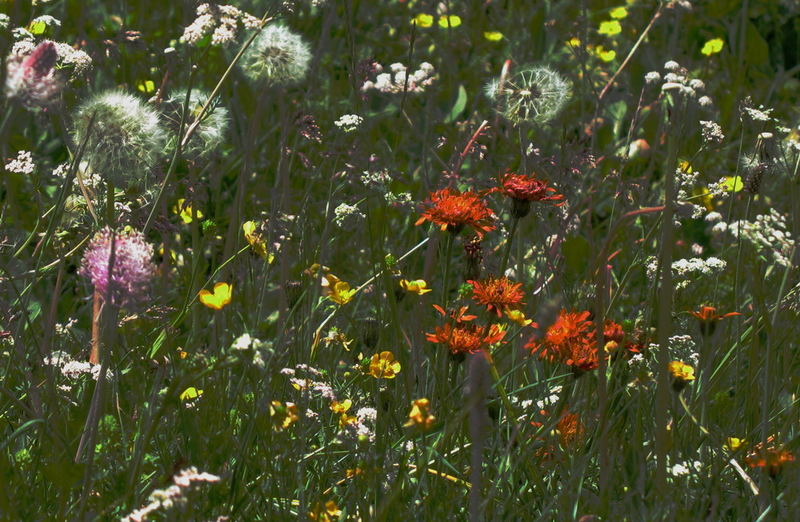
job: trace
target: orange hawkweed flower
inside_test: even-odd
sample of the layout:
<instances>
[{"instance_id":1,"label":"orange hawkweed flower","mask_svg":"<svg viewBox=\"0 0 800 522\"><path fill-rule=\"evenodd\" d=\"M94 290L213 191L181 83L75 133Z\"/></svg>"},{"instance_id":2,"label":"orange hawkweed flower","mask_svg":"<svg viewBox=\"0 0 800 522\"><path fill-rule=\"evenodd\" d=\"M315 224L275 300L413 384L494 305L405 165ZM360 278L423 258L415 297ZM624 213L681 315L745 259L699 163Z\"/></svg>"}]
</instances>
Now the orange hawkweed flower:
<instances>
[{"instance_id":1,"label":"orange hawkweed flower","mask_svg":"<svg viewBox=\"0 0 800 522\"><path fill-rule=\"evenodd\" d=\"M414 225L419 225L426 221L430 221L440 227L442 231L446 230L457 234L466 225L472 227L480 238L486 233L496 228L491 222L495 215L478 193L472 191L460 192L450 188L446 188L431 193L426 203L426 208Z\"/></svg>"},{"instance_id":2,"label":"orange hawkweed flower","mask_svg":"<svg viewBox=\"0 0 800 522\"><path fill-rule=\"evenodd\" d=\"M499 186L497 190L512 199L514 203L512 210L512 215L517 218L525 217L529 213L531 202L536 202L553 203L557 206L562 205L564 196L556 193L555 189L548 186L548 182L538 178L534 175L519 174L511 172L508 172L499 179Z\"/></svg>"},{"instance_id":3,"label":"orange hawkweed flower","mask_svg":"<svg viewBox=\"0 0 800 522\"><path fill-rule=\"evenodd\" d=\"M487 346L500 342L504 337L506 333L499 325L493 324L489 328L472 323L458 322L454 325L450 323L435 327L435 333L427 333L426 337L429 342L446 345L453 355L479 352Z\"/></svg>"},{"instance_id":4,"label":"orange hawkweed flower","mask_svg":"<svg viewBox=\"0 0 800 522\"><path fill-rule=\"evenodd\" d=\"M521 289L523 283L514 283L505 277L498 278L490 277L481 281L467 280L473 287L473 300L480 305L485 305L490 313L494 313L500 318L503 312L517 309L523 304L524 293Z\"/></svg>"},{"instance_id":5,"label":"orange hawkweed flower","mask_svg":"<svg viewBox=\"0 0 800 522\"><path fill-rule=\"evenodd\" d=\"M762 468L772 477L776 477L781 471L783 467L786 463L795 462L795 457L791 452L782 447L773 446L765 447L760 443L753 447L753 451L749 455L745 457L745 461L750 468ZM771 442L774 438L769 436L768 441Z\"/></svg>"},{"instance_id":6,"label":"orange hawkweed flower","mask_svg":"<svg viewBox=\"0 0 800 522\"><path fill-rule=\"evenodd\" d=\"M579 345L583 345L590 339L592 330L592 322L588 320L590 312L569 312L561 310L557 319L546 331L543 339L531 338L525 346L533 353L538 353L540 358L553 362L566 362Z\"/></svg>"},{"instance_id":7,"label":"orange hawkweed flower","mask_svg":"<svg viewBox=\"0 0 800 522\"><path fill-rule=\"evenodd\" d=\"M717 309L715 307L707 306L701 306L699 311L689 311L689 313L698 319L700 323L701 333L704 335L709 335L713 334L717 324L721 319L733 316L738 316L743 314L736 312L732 312L721 315L717 313Z\"/></svg>"}]
</instances>

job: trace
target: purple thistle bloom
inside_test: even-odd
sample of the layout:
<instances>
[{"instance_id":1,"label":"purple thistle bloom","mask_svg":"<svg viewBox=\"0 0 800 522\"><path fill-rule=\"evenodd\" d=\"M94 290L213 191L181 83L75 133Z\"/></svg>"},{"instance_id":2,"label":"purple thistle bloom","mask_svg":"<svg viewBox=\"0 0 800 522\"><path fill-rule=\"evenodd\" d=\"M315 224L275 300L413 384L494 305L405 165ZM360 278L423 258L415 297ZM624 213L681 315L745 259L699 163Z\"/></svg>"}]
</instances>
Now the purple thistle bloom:
<instances>
[{"instance_id":1,"label":"purple thistle bloom","mask_svg":"<svg viewBox=\"0 0 800 522\"><path fill-rule=\"evenodd\" d=\"M114 306L132 307L146 299L149 283L155 274L156 266L150 261L153 254L153 246L147 243L142 233L134 230L123 232L116 232L107 227L95 234L84 253L79 274L90 279L96 290L105 298L109 289L109 266L113 246L113 266L111 272L111 299Z\"/></svg>"}]
</instances>

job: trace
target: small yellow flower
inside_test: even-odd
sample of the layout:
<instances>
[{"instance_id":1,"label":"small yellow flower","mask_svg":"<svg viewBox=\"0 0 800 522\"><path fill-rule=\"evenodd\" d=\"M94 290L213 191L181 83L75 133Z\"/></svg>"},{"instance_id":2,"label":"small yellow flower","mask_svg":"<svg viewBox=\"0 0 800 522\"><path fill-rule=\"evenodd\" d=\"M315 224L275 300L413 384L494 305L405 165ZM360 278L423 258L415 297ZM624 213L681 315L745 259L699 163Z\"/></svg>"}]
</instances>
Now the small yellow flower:
<instances>
[{"instance_id":1,"label":"small yellow flower","mask_svg":"<svg viewBox=\"0 0 800 522\"><path fill-rule=\"evenodd\" d=\"M341 511L333 500L329 500L323 506L319 502L315 503L312 509L308 514L310 520L321 522L332 522L333 519L338 519L342 512Z\"/></svg>"},{"instance_id":2,"label":"small yellow flower","mask_svg":"<svg viewBox=\"0 0 800 522\"><path fill-rule=\"evenodd\" d=\"M369 373L375 378L393 379L401 369L400 363L394 360L394 355L389 351L385 351L374 354L371 359L369 369Z\"/></svg>"},{"instance_id":3,"label":"small yellow flower","mask_svg":"<svg viewBox=\"0 0 800 522\"><path fill-rule=\"evenodd\" d=\"M339 421L339 426L342 427L353 424L357 424L358 420L357 416L352 416L345 413L341 413Z\"/></svg>"},{"instance_id":4,"label":"small yellow flower","mask_svg":"<svg viewBox=\"0 0 800 522\"><path fill-rule=\"evenodd\" d=\"M612 19L623 19L628 16L628 12L626 8L624 7L616 7L610 11L610 15Z\"/></svg>"},{"instance_id":5,"label":"small yellow flower","mask_svg":"<svg viewBox=\"0 0 800 522\"><path fill-rule=\"evenodd\" d=\"M505 314L509 320L523 327L530 325L533 321L527 318L523 312L519 310L506 310Z\"/></svg>"},{"instance_id":6,"label":"small yellow flower","mask_svg":"<svg viewBox=\"0 0 800 522\"><path fill-rule=\"evenodd\" d=\"M680 391L688 384L695 379L694 368L680 361L673 361L668 364L668 369L673 379L673 387L676 391Z\"/></svg>"},{"instance_id":7,"label":"small yellow flower","mask_svg":"<svg viewBox=\"0 0 800 522\"><path fill-rule=\"evenodd\" d=\"M741 176L726 176L723 182L719 186L727 192L738 192L742 190L744 186Z\"/></svg>"},{"instance_id":8,"label":"small yellow flower","mask_svg":"<svg viewBox=\"0 0 800 522\"><path fill-rule=\"evenodd\" d=\"M504 36L501 32L497 31L485 31L483 34L484 38L487 40L494 42L502 40Z\"/></svg>"},{"instance_id":9,"label":"small yellow flower","mask_svg":"<svg viewBox=\"0 0 800 522\"><path fill-rule=\"evenodd\" d=\"M255 252L261 257L270 263L274 260L274 256L267 251L266 242L257 230L257 224L253 221L248 221L243 223L242 228L245 238L253 250Z\"/></svg>"},{"instance_id":10,"label":"small yellow flower","mask_svg":"<svg viewBox=\"0 0 800 522\"><path fill-rule=\"evenodd\" d=\"M189 387L183 391L179 396L181 401L190 401L199 398L204 394L202 389L199 390L194 387Z\"/></svg>"},{"instance_id":11,"label":"small yellow flower","mask_svg":"<svg viewBox=\"0 0 800 522\"><path fill-rule=\"evenodd\" d=\"M601 23L599 28L598 33L602 35L613 36L620 34L622 30L620 22L616 20L611 20L609 21L605 21Z\"/></svg>"},{"instance_id":12,"label":"small yellow flower","mask_svg":"<svg viewBox=\"0 0 800 522\"><path fill-rule=\"evenodd\" d=\"M438 25L442 28L453 28L457 27L461 25L461 18L456 15L450 15L446 16L441 16L438 21Z\"/></svg>"},{"instance_id":13,"label":"small yellow flower","mask_svg":"<svg viewBox=\"0 0 800 522\"><path fill-rule=\"evenodd\" d=\"M401 279L399 283L401 288L406 291L412 293L416 293L418 296L433 291L427 287L426 281L420 279L411 281L405 279Z\"/></svg>"},{"instance_id":14,"label":"small yellow flower","mask_svg":"<svg viewBox=\"0 0 800 522\"><path fill-rule=\"evenodd\" d=\"M426 28L432 27L434 19L432 15L424 13L420 13L412 19L412 23L416 23L417 27Z\"/></svg>"},{"instance_id":15,"label":"small yellow flower","mask_svg":"<svg viewBox=\"0 0 800 522\"><path fill-rule=\"evenodd\" d=\"M352 401L349 399L340 402L335 400L331 403L330 407L331 411L338 414L342 414L348 411L352 405Z\"/></svg>"},{"instance_id":16,"label":"small yellow flower","mask_svg":"<svg viewBox=\"0 0 800 522\"><path fill-rule=\"evenodd\" d=\"M727 437L723 448L730 452L735 452L746 443L745 439L738 438L734 437Z\"/></svg>"},{"instance_id":17,"label":"small yellow flower","mask_svg":"<svg viewBox=\"0 0 800 522\"><path fill-rule=\"evenodd\" d=\"M702 55L709 56L721 52L724 45L724 42L722 38L714 38L706 42L701 50Z\"/></svg>"},{"instance_id":18,"label":"small yellow flower","mask_svg":"<svg viewBox=\"0 0 800 522\"><path fill-rule=\"evenodd\" d=\"M599 58L605 62L613 61L616 57L616 50L607 50L602 46L597 46L595 49L595 53Z\"/></svg>"},{"instance_id":19,"label":"small yellow flower","mask_svg":"<svg viewBox=\"0 0 800 522\"><path fill-rule=\"evenodd\" d=\"M191 203L186 203L185 198L179 198L173 208L173 212L178 215L185 224L190 224L193 220L193 211ZM195 210L194 213L198 219L203 219L203 213L199 210Z\"/></svg>"},{"instance_id":20,"label":"small yellow flower","mask_svg":"<svg viewBox=\"0 0 800 522\"><path fill-rule=\"evenodd\" d=\"M422 398L412 401L411 409L408 415L408 420L404 425L407 427L416 427L426 431L432 427L437 418L430 413L430 401L426 398Z\"/></svg>"},{"instance_id":21,"label":"small yellow flower","mask_svg":"<svg viewBox=\"0 0 800 522\"><path fill-rule=\"evenodd\" d=\"M352 299L356 292L356 290L351 288L348 282L342 281L332 274L328 273L323 276L323 293L336 303L342 305L349 303Z\"/></svg>"},{"instance_id":22,"label":"small yellow flower","mask_svg":"<svg viewBox=\"0 0 800 522\"><path fill-rule=\"evenodd\" d=\"M576 37L572 37L571 39L566 42L567 45L574 48L577 48L581 46L581 41L580 39Z\"/></svg>"},{"instance_id":23,"label":"small yellow flower","mask_svg":"<svg viewBox=\"0 0 800 522\"><path fill-rule=\"evenodd\" d=\"M270 414L272 421L274 431L281 431L289 427L299 419L298 410L296 405L290 402L284 404L279 401L271 401L270 406Z\"/></svg>"},{"instance_id":24,"label":"small yellow flower","mask_svg":"<svg viewBox=\"0 0 800 522\"><path fill-rule=\"evenodd\" d=\"M232 290L233 286L224 282L217 282L213 288L213 293L205 289L201 290L198 295L200 302L206 306L215 310L220 310L229 304L232 299Z\"/></svg>"}]
</instances>

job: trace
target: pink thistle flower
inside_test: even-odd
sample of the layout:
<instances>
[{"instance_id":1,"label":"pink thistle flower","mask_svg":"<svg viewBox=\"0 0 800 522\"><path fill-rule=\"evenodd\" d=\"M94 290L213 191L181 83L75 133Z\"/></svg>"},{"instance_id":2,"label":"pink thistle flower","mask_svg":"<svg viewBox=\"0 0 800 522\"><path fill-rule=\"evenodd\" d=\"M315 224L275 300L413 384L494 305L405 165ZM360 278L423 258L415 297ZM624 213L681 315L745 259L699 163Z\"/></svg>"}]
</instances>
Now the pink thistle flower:
<instances>
[{"instance_id":1,"label":"pink thistle flower","mask_svg":"<svg viewBox=\"0 0 800 522\"><path fill-rule=\"evenodd\" d=\"M155 273L156 267L151 261L154 247L146 242L143 234L137 231L116 232L107 227L95 234L84 253L79 274L90 279L96 290L105 298L110 290L112 305L123 307L133 307L144 300L149 283ZM112 261L112 248L113 250L113 266L109 266Z\"/></svg>"}]
</instances>

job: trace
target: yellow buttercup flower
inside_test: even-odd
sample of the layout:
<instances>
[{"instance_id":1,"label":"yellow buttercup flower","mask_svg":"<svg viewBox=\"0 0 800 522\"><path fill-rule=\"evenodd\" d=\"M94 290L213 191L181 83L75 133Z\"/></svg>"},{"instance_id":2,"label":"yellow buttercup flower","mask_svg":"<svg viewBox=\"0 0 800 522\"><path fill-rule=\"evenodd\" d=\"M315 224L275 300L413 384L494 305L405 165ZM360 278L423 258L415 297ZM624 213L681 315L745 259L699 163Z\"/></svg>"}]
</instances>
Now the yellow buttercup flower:
<instances>
[{"instance_id":1,"label":"yellow buttercup flower","mask_svg":"<svg viewBox=\"0 0 800 522\"><path fill-rule=\"evenodd\" d=\"M731 452L735 452L746 443L745 439L733 437L727 437L723 448Z\"/></svg>"},{"instance_id":2,"label":"yellow buttercup flower","mask_svg":"<svg viewBox=\"0 0 800 522\"><path fill-rule=\"evenodd\" d=\"M193 220L193 209L191 203L186 203L185 198L180 198L172 208L173 212L178 215L185 224L190 224ZM199 210L195 210L194 213L198 219L203 219L203 213Z\"/></svg>"},{"instance_id":3,"label":"yellow buttercup flower","mask_svg":"<svg viewBox=\"0 0 800 522\"><path fill-rule=\"evenodd\" d=\"M412 293L416 293L418 296L433 291L427 287L426 281L420 279L411 281L404 279L402 279L399 284L402 289L406 291Z\"/></svg>"},{"instance_id":4,"label":"yellow buttercup flower","mask_svg":"<svg viewBox=\"0 0 800 522\"><path fill-rule=\"evenodd\" d=\"M668 370L673 379L673 388L679 392L688 384L695 379L694 371L693 367L680 361L673 361L668 364Z\"/></svg>"},{"instance_id":5,"label":"yellow buttercup flower","mask_svg":"<svg viewBox=\"0 0 800 522\"><path fill-rule=\"evenodd\" d=\"M394 355L389 351L384 351L379 353L374 354L371 359L369 369L369 374L376 378L393 379L401 369L400 363L394 360Z\"/></svg>"},{"instance_id":6,"label":"yellow buttercup flower","mask_svg":"<svg viewBox=\"0 0 800 522\"><path fill-rule=\"evenodd\" d=\"M179 396L181 401L190 401L198 398L203 395L203 389L198 389L194 387L189 387L183 391Z\"/></svg>"},{"instance_id":7,"label":"yellow buttercup flower","mask_svg":"<svg viewBox=\"0 0 800 522\"><path fill-rule=\"evenodd\" d=\"M609 21L605 21L601 23L599 28L598 33L602 35L613 36L620 34L622 30L620 22L616 20L611 20Z\"/></svg>"},{"instance_id":8,"label":"yellow buttercup flower","mask_svg":"<svg viewBox=\"0 0 800 522\"><path fill-rule=\"evenodd\" d=\"M214 285L213 292L203 289L198 294L200 302L206 306L215 310L220 310L226 306L231 302L233 285L223 282L219 282Z\"/></svg>"},{"instance_id":9,"label":"yellow buttercup flower","mask_svg":"<svg viewBox=\"0 0 800 522\"><path fill-rule=\"evenodd\" d=\"M504 36L501 32L497 31L486 31L482 34L486 40L492 41L494 42L502 40Z\"/></svg>"},{"instance_id":10,"label":"yellow buttercup flower","mask_svg":"<svg viewBox=\"0 0 800 522\"><path fill-rule=\"evenodd\" d=\"M613 19L622 19L628 16L628 12L626 8L624 7L616 7L610 11L610 17Z\"/></svg>"},{"instance_id":11,"label":"yellow buttercup flower","mask_svg":"<svg viewBox=\"0 0 800 522\"><path fill-rule=\"evenodd\" d=\"M257 224L253 221L248 221L242 224L242 228L245 238L253 250L255 252L261 257L270 263L274 260L274 256L267 252L266 243L262 236L258 231Z\"/></svg>"},{"instance_id":12,"label":"yellow buttercup flower","mask_svg":"<svg viewBox=\"0 0 800 522\"><path fill-rule=\"evenodd\" d=\"M348 411L352 405L352 401L349 399L340 402L335 400L331 403L330 407L331 411L338 414L342 414Z\"/></svg>"},{"instance_id":13,"label":"yellow buttercup flower","mask_svg":"<svg viewBox=\"0 0 800 522\"><path fill-rule=\"evenodd\" d=\"M412 23L416 23L417 27L426 28L432 27L434 19L432 15L424 13L420 13L412 19Z\"/></svg>"},{"instance_id":14,"label":"yellow buttercup flower","mask_svg":"<svg viewBox=\"0 0 800 522\"><path fill-rule=\"evenodd\" d=\"M342 513L337 504L333 500L329 500L324 505L324 506L319 503L315 503L312 509L308 514L310 520L321 522L332 522L333 519L338 519Z\"/></svg>"},{"instance_id":15,"label":"yellow buttercup flower","mask_svg":"<svg viewBox=\"0 0 800 522\"><path fill-rule=\"evenodd\" d=\"M607 50L602 46L597 46L595 49L595 54L602 60L606 62L613 61L616 57L616 50Z\"/></svg>"},{"instance_id":16,"label":"yellow buttercup flower","mask_svg":"<svg viewBox=\"0 0 800 522\"><path fill-rule=\"evenodd\" d=\"M281 431L289 427L299 419L298 410L296 405L290 402L284 404L279 401L271 401L270 406L270 414L272 421L274 431Z\"/></svg>"},{"instance_id":17,"label":"yellow buttercup flower","mask_svg":"<svg viewBox=\"0 0 800 522\"><path fill-rule=\"evenodd\" d=\"M323 276L323 293L334 302L340 305L346 304L350 302L356 293L356 289L351 289L350 284L339 279L335 275L328 273Z\"/></svg>"},{"instance_id":18,"label":"yellow buttercup flower","mask_svg":"<svg viewBox=\"0 0 800 522\"><path fill-rule=\"evenodd\" d=\"M509 320L523 327L530 325L533 321L531 319L527 319L525 315L522 311L518 310L506 310L505 314Z\"/></svg>"},{"instance_id":19,"label":"yellow buttercup flower","mask_svg":"<svg viewBox=\"0 0 800 522\"><path fill-rule=\"evenodd\" d=\"M446 16L441 16L438 21L438 25L442 28L453 28L457 27L461 25L461 18L456 15L450 15Z\"/></svg>"},{"instance_id":20,"label":"yellow buttercup flower","mask_svg":"<svg viewBox=\"0 0 800 522\"><path fill-rule=\"evenodd\" d=\"M411 409L408 415L408 421L403 425L407 427L416 427L425 430L429 430L436 421L436 417L430 413L430 402L426 397L412 401Z\"/></svg>"},{"instance_id":21,"label":"yellow buttercup flower","mask_svg":"<svg viewBox=\"0 0 800 522\"><path fill-rule=\"evenodd\" d=\"M721 51L724 46L724 42L722 38L714 38L706 42L701 50L701 54L708 56L721 52Z\"/></svg>"}]
</instances>

